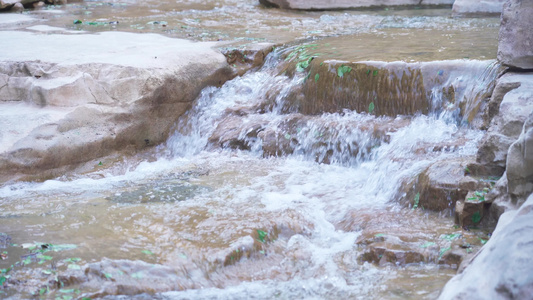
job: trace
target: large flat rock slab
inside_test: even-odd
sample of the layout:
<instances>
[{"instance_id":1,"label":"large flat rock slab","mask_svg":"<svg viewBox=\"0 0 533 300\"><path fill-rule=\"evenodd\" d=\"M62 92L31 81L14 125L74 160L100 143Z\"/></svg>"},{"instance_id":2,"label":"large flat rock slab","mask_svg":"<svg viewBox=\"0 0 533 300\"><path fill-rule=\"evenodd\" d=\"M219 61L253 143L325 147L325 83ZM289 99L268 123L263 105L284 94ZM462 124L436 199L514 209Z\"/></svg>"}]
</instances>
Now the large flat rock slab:
<instances>
[{"instance_id":1,"label":"large flat rock slab","mask_svg":"<svg viewBox=\"0 0 533 300\"><path fill-rule=\"evenodd\" d=\"M164 142L177 118L190 108L191 103L205 86L221 84L235 75L234 71L227 63L225 56L213 49L214 43L197 43L150 34L137 34L117 32L108 32L97 34L49 34L5 31L0 33L0 39L6 41L0 54L0 111L16 111L17 121L13 117L2 119L8 124L0 129L0 183L21 174L37 174L42 178L61 174L61 168L77 164L124 149L138 149Z\"/></svg>"},{"instance_id":2,"label":"large flat rock slab","mask_svg":"<svg viewBox=\"0 0 533 300\"><path fill-rule=\"evenodd\" d=\"M453 3L452 14L455 16L463 17L482 16L496 16L501 14L503 5L506 0L457 0Z\"/></svg>"},{"instance_id":3,"label":"large flat rock slab","mask_svg":"<svg viewBox=\"0 0 533 300\"><path fill-rule=\"evenodd\" d=\"M307 10L329 10L352 9L362 9L392 6L451 6L454 2L454 0L376 0L332 0L328 1L318 0L259 0L259 2L265 5L286 9Z\"/></svg>"}]
</instances>

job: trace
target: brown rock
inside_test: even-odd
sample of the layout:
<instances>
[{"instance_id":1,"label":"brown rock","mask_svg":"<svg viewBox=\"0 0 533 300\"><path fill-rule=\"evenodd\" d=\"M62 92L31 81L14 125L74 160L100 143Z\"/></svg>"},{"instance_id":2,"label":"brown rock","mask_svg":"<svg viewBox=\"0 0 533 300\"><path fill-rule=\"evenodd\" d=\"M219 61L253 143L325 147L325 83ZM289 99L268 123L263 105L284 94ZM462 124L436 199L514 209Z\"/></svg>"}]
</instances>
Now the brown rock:
<instances>
[{"instance_id":1,"label":"brown rock","mask_svg":"<svg viewBox=\"0 0 533 300\"><path fill-rule=\"evenodd\" d=\"M484 216L485 208L486 205L484 197L485 193L478 191L470 191L466 196L465 200L461 200L456 202L455 211L455 223L462 227L466 228L477 225L479 224Z\"/></svg>"},{"instance_id":2,"label":"brown rock","mask_svg":"<svg viewBox=\"0 0 533 300\"><path fill-rule=\"evenodd\" d=\"M420 174L416 181L412 183L411 189L407 193L402 201L407 205L413 206L416 197L418 200L417 207L437 211L451 210L455 208L456 202L464 199L470 190L481 190L490 186L488 183L465 176L465 169L468 164L468 159L460 159L452 161L440 161L433 164Z\"/></svg>"}]
</instances>

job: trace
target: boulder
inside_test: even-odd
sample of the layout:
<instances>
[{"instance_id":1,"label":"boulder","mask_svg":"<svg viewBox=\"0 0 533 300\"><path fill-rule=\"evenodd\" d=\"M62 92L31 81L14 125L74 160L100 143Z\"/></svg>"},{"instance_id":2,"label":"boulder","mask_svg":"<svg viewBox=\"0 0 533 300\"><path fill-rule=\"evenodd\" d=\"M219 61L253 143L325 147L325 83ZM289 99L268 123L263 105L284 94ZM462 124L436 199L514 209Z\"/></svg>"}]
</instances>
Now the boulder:
<instances>
[{"instance_id":1,"label":"boulder","mask_svg":"<svg viewBox=\"0 0 533 300\"><path fill-rule=\"evenodd\" d=\"M517 141L513 143L509 149L507 161L507 168L506 172L508 183L508 192L513 203L519 205L524 202L529 195L533 192L533 110L530 110L530 115L525 123L521 134Z\"/></svg>"},{"instance_id":2,"label":"boulder","mask_svg":"<svg viewBox=\"0 0 533 300\"><path fill-rule=\"evenodd\" d=\"M502 6L506 0L457 0L453 3L452 12L453 16L465 17L478 16L485 16L500 15L502 11Z\"/></svg>"},{"instance_id":3,"label":"boulder","mask_svg":"<svg viewBox=\"0 0 533 300\"><path fill-rule=\"evenodd\" d=\"M0 39L12 41L4 46L0 56L0 109L6 116L0 129L0 182L22 174L37 174L37 180L61 174L66 166L72 166L118 151L129 149L139 149L165 141L173 124L186 111L203 88L208 85L218 85L235 76L235 70L229 67L224 56L212 48L215 43L194 43L153 34L138 34L115 32L68 35L5 31L0 33Z\"/></svg>"},{"instance_id":4,"label":"boulder","mask_svg":"<svg viewBox=\"0 0 533 300\"><path fill-rule=\"evenodd\" d=\"M16 5L20 8L19 2L22 6L27 7L33 7L34 3L36 3L41 2L38 0L0 0L0 10L6 10L10 9Z\"/></svg>"},{"instance_id":5,"label":"boulder","mask_svg":"<svg viewBox=\"0 0 533 300\"><path fill-rule=\"evenodd\" d=\"M487 132L480 143L476 159L478 166L468 167L478 175L484 175L501 176L506 168L507 155L510 145L517 140L522 131L523 125L533 108L533 74L507 73L498 80L495 90L488 107L494 106L499 108L491 113L496 114L490 124Z\"/></svg>"},{"instance_id":6,"label":"boulder","mask_svg":"<svg viewBox=\"0 0 533 300\"><path fill-rule=\"evenodd\" d=\"M512 68L525 69L533 69L533 30L530 29L533 28L533 1L527 0L509 0L504 4L501 19L501 24L499 36L498 59L504 64Z\"/></svg>"},{"instance_id":7,"label":"boulder","mask_svg":"<svg viewBox=\"0 0 533 300\"><path fill-rule=\"evenodd\" d=\"M485 191L470 191L466 196L465 200L457 201L455 208L455 220L456 224L464 228L468 228L472 226L478 226L484 216L484 213L486 209L485 206L489 204L485 202Z\"/></svg>"},{"instance_id":8,"label":"boulder","mask_svg":"<svg viewBox=\"0 0 533 300\"><path fill-rule=\"evenodd\" d=\"M374 8L392 6L451 6L454 2L454 0L377 0L333 0L329 1L317 0L259 0L260 3L267 6L286 9L307 10L330 10L353 9L357 9Z\"/></svg>"},{"instance_id":9,"label":"boulder","mask_svg":"<svg viewBox=\"0 0 533 300\"><path fill-rule=\"evenodd\" d=\"M445 286L438 299L530 299L533 294L533 247L533 195L531 195L519 210L510 211L503 214L491 238L470 262L462 272L451 279Z\"/></svg>"},{"instance_id":10,"label":"boulder","mask_svg":"<svg viewBox=\"0 0 533 300\"><path fill-rule=\"evenodd\" d=\"M471 158L467 157L451 160L437 161L428 167L416 178L412 182L404 184L404 190L400 190L398 197L403 205L418 208L422 208L437 211L446 211L451 212L456 206L456 201L461 201L465 199L469 191L481 191L491 186L488 182L474 178L465 174L466 167Z\"/></svg>"},{"instance_id":11,"label":"boulder","mask_svg":"<svg viewBox=\"0 0 533 300\"><path fill-rule=\"evenodd\" d=\"M236 68L239 75L240 76L252 69L256 69L262 66L266 57L274 48L276 44L268 43L257 43L255 44L247 45L236 48L237 47L227 47L220 49L222 53L226 56L228 64Z\"/></svg>"}]
</instances>

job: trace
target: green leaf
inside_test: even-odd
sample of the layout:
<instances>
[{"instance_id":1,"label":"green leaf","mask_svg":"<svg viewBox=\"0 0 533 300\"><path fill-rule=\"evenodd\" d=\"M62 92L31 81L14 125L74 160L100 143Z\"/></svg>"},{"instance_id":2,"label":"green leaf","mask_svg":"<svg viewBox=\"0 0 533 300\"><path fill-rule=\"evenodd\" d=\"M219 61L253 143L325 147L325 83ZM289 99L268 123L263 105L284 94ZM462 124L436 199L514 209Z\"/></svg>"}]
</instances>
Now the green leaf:
<instances>
[{"instance_id":1,"label":"green leaf","mask_svg":"<svg viewBox=\"0 0 533 300\"><path fill-rule=\"evenodd\" d=\"M25 265L27 265L31 263L31 257L28 257L21 262Z\"/></svg>"},{"instance_id":2,"label":"green leaf","mask_svg":"<svg viewBox=\"0 0 533 300\"><path fill-rule=\"evenodd\" d=\"M487 240L480 238L479 238L482 245L485 245L487 242Z\"/></svg>"},{"instance_id":3,"label":"green leaf","mask_svg":"<svg viewBox=\"0 0 533 300\"><path fill-rule=\"evenodd\" d=\"M419 247L421 248L426 248L436 245L436 243L432 242L428 242L424 243L424 244Z\"/></svg>"},{"instance_id":4,"label":"green leaf","mask_svg":"<svg viewBox=\"0 0 533 300\"><path fill-rule=\"evenodd\" d=\"M63 260L66 262L69 263L76 263L82 260L80 259L82 258L68 258Z\"/></svg>"},{"instance_id":5,"label":"green leaf","mask_svg":"<svg viewBox=\"0 0 533 300\"><path fill-rule=\"evenodd\" d=\"M139 279L143 278L144 275L143 275L142 271L134 273L131 276L132 278Z\"/></svg>"},{"instance_id":6,"label":"green leaf","mask_svg":"<svg viewBox=\"0 0 533 300\"><path fill-rule=\"evenodd\" d=\"M344 75L345 74L351 72L352 68L351 67L342 65L342 66L337 69L337 72L338 76L342 78Z\"/></svg>"},{"instance_id":7,"label":"green leaf","mask_svg":"<svg viewBox=\"0 0 533 300\"><path fill-rule=\"evenodd\" d=\"M7 280L8 279L4 276L0 276L0 286L3 286L4 284Z\"/></svg>"},{"instance_id":8,"label":"green leaf","mask_svg":"<svg viewBox=\"0 0 533 300\"><path fill-rule=\"evenodd\" d=\"M301 72L305 71L305 69L309 67L310 62L312 61L313 57L309 57L309 58L302 61L298 62L296 66L296 70L297 72Z\"/></svg>"},{"instance_id":9,"label":"green leaf","mask_svg":"<svg viewBox=\"0 0 533 300\"><path fill-rule=\"evenodd\" d=\"M369 110L369 114L372 114L375 108L374 102L371 102L369 105L368 112Z\"/></svg>"},{"instance_id":10,"label":"green leaf","mask_svg":"<svg viewBox=\"0 0 533 300\"><path fill-rule=\"evenodd\" d=\"M103 275L107 278L105 279L109 279L113 277L112 274L103 272Z\"/></svg>"},{"instance_id":11,"label":"green leaf","mask_svg":"<svg viewBox=\"0 0 533 300\"><path fill-rule=\"evenodd\" d=\"M290 140L291 139L291 135L287 133L284 135L284 137L286 140Z\"/></svg>"},{"instance_id":12,"label":"green leaf","mask_svg":"<svg viewBox=\"0 0 533 300\"><path fill-rule=\"evenodd\" d=\"M74 293L75 290L73 289L60 289L59 292L67 294L70 293Z\"/></svg>"},{"instance_id":13,"label":"green leaf","mask_svg":"<svg viewBox=\"0 0 533 300\"><path fill-rule=\"evenodd\" d=\"M480 212L478 211L477 211L472 215L471 219L474 224L478 223L480 222L482 217L481 216Z\"/></svg>"},{"instance_id":14,"label":"green leaf","mask_svg":"<svg viewBox=\"0 0 533 300\"><path fill-rule=\"evenodd\" d=\"M82 268L78 265L74 264L69 264L68 267L68 269L76 270L80 270Z\"/></svg>"},{"instance_id":15,"label":"green leaf","mask_svg":"<svg viewBox=\"0 0 533 300\"><path fill-rule=\"evenodd\" d=\"M368 75L371 71L369 68L366 73Z\"/></svg>"},{"instance_id":16,"label":"green leaf","mask_svg":"<svg viewBox=\"0 0 533 300\"><path fill-rule=\"evenodd\" d=\"M445 247L447 248L442 248L439 253L439 259L438 257L439 261L447 251L451 250L451 247Z\"/></svg>"},{"instance_id":17,"label":"green leaf","mask_svg":"<svg viewBox=\"0 0 533 300\"><path fill-rule=\"evenodd\" d=\"M50 244L51 249L56 252L61 251L67 250L71 250L77 248L77 245L72 244L68 244L54 245Z\"/></svg>"},{"instance_id":18,"label":"green leaf","mask_svg":"<svg viewBox=\"0 0 533 300\"><path fill-rule=\"evenodd\" d=\"M454 234L450 234L444 235L444 234L440 236L440 238L445 240L452 241L462 236L460 233L456 233Z\"/></svg>"},{"instance_id":19,"label":"green leaf","mask_svg":"<svg viewBox=\"0 0 533 300\"><path fill-rule=\"evenodd\" d=\"M380 234L375 234L374 237L383 237L386 235L382 233L378 233Z\"/></svg>"},{"instance_id":20,"label":"green leaf","mask_svg":"<svg viewBox=\"0 0 533 300\"><path fill-rule=\"evenodd\" d=\"M41 296L45 294L47 290L46 288L41 288L39 291L39 295L41 295Z\"/></svg>"},{"instance_id":21,"label":"green leaf","mask_svg":"<svg viewBox=\"0 0 533 300\"><path fill-rule=\"evenodd\" d=\"M154 255L154 253L152 251L148 250L147 250L140 251L144 254L149 255Z\"/></svg>"},{"instance_id":22,"label":"green leaf","mask_svg":"<svg viewBox=\"0 0 533 300\"><path fill-rule=\"evenodd\" d=\"M315 81L316 83L319 79L320 75L317 73L315 76Z\"/></svg>"},{"instance_id":23,"label":"green leaf","mask_svg":"<svg viewBox=\"0 0 533 300\"><path fill-rule=\"evenodd\" d=\"M38 264L42 264L45 263L45 262L53 259L53 257L44 255L40 255L39 258L41 259Z\"/></svg>"},{"instance_id":24,"label":"green leaf","mask_svg":"<svg viewBox=\"0 0 533 300\"><path fill-rule=\"evenodd\" d=\"M374 70L373 73L373 75L374 77L378 75L378 70Z\"/></svg>"},{"instance_id":25,"label":"green leaf","mask_svg":"<svg viewBox=\"0 0 533 300\"><path fill-rule=\"evenodd\" d=\"M417 193L414 198L414 200L413 209L414 209L418 208L420 197L420 193Z\"/></svg>"},{"instance_id":26,"label":"green leaf","mask_svg":"<svg viewBox=\"0 0 533 300\"><path fill-rule=\"evenodd\" d=\"M267 236L267 232L261 230L257 230L258 236L259 236L259 240L264 243L265 241L265 237Z\"/></svg>"},{"instance_id":27,"label":"green leaf","mask_svg":"<svg viewBox=\"0 0 533 300\"><path fill-rule=\"evenodd\" d=\"M43 270L42 273L46 275L51 275L52 273L52 271L50 270Z\"/></svg>"}]
</instances>

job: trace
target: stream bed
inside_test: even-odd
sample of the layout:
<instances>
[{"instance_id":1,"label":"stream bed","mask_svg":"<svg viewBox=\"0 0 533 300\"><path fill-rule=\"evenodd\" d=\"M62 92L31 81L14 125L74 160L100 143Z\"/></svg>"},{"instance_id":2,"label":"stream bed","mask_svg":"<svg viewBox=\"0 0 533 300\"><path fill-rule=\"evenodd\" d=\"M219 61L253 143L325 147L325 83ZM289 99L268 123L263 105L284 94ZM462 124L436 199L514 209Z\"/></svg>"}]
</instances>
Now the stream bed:
<instances>
[{"instance_id":1,"label":"stream bed","mask_svg":"<svg viewBox=\"0 0 533 300\"><path fill-rule=\"evenodd\" d=\"M489 238L483 231L457 229L450 211L440 213L400 204L397 198L406 180L415 177L434 162L473 157L484 132L459 120L453 112L436 110L424 115L374 116L371 111L347 111L305 116L286 108L286 97L305 80L303 73L291 77L281 71L293 46L282 46L268 56L263 67L228 82L219 88L204 88L191 111L181 117L167 142L133 157L115 155L95 162L91 171L72 173L44 182L21 182L0 186L0 270L6 284L0 296L13 299L37 297L59 299L386 299L434 299L457 270L457 263L443 258L458 241L473 253ZM450 10L425 10L321 12L293 12L262 8L254 1L225 0L221 1L128 1L118 2L84 1L27 13L31 18L46 16L46 21L1 24L0 29L37 30L44 33L64 30L153 32L200 41L221 41L221 48L259 42L286 43L315 43L322 59L400 61L408 62L462 59L488 60L495 59L499 19L450 19ZM382 258L370 259L369 244L381 242L418 248L422 258L414 261L406 258L409 253L400 248L394 262ZM290 152L275 142L275 150L267 151L268 133L290 146ZM465 74L467 85L480 86L480 77ZM238 144L222 142L231 131ZM497 72L487 67L484 77L494 78Z\"/></svg>"}]
</instances>

